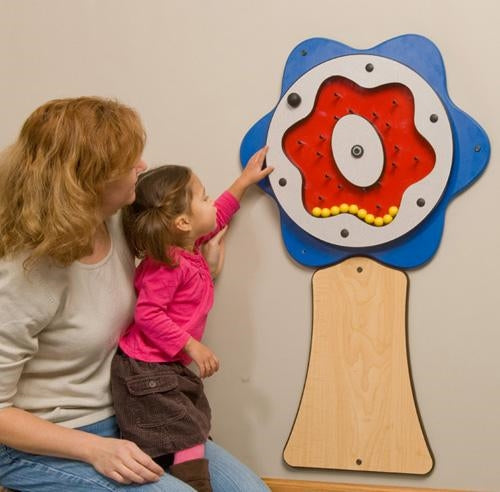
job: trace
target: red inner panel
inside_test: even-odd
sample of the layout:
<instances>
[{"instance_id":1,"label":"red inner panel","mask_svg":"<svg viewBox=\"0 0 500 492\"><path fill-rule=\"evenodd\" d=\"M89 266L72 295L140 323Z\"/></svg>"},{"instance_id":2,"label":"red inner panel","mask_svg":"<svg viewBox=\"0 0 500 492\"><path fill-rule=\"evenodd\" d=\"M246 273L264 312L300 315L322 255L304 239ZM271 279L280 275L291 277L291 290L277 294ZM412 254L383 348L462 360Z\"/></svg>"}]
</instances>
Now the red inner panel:
<instances>
[{"instance_id":1,"label":"red inner panel","mask_svg":"<svg viewBox=\"0 0 500 492\"><path fill-rule=\"evenodd\" d=\"M436 157L432 146L417 130L414 124L414 101L411 91L403 84L393 83L369 89L360 86L345 77L335 76L324 81L319 90L313 109L309 115L289 128L285 133L282 141L283 149L288 158L300 171L303 178L303 205L310 214L314 207L329 208L343 203L354 204L378 217L386 214L391 206L400 206L403 193L411 185L425 177L434 168ZM380 137L384 152L384 165L379 181L366 188L359 187L346 180L340 172L333 157L331 145L332 132L338 120L348 114L356 114L369 121ZM353 137L353 144L357 143Z\"/></svg>"}]
</instances>

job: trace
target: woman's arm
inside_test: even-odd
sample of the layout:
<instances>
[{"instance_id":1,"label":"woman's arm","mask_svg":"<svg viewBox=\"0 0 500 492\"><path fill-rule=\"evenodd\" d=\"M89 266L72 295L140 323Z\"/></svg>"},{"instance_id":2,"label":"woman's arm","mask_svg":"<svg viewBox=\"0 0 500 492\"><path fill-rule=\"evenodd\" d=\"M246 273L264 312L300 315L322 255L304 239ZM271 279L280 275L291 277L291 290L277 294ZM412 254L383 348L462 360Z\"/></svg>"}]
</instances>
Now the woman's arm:
<instances>
[{"instance_id":1,"label":"woman's arm","mask_svg":"<svg viewBox=\"0 0 500 492\"><path fill-rule=\"evenodd\" d=\"M97 471L105 476L123 484L156 482L163 473L163 469L133 443L125 440L101 437L90 433L64 427L46 421L18 408L10 407L0 410L0 442L6 445L28 453L53 456L81 461L91 464Z\"/></svg>"}]
</instances>

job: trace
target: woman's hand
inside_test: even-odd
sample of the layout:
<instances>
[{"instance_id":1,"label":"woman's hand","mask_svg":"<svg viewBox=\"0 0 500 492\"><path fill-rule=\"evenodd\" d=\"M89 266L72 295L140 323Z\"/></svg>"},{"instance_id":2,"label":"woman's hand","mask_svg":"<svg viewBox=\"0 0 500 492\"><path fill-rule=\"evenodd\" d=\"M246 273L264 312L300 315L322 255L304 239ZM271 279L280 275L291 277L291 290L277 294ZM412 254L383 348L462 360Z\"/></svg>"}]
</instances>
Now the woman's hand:
<instances>
[{"instance_id":1,"label":"woman's hand","mask_svg":"<svg viewBox=\"0 0 500 492\"><path fill-rule=\"evenodd\" d=\"M194 361L198 366L200 378L208 377L214 374L219 368L219 360L215 355L208 347L191 337L185 345L184 350Z\"/></svg>"},{"instance_id":2,"label":"woman's hand","mask_svg":"<svg viewBox=\"0 0 500 492\"><path fill-rule=\"evenodd\" d=\"M203 255L209 266L212 279L215 279L222 269L224 259L225 251L224 236L228 228L227 225L212 238L208 242L204 243L201 249Z\"/></svg>"},{"instance_id":3,"label":"woman's hand","mask_svg":"<svg viewBox=\"0 0 500 492\"><path fill-rule=\"evenodd\" d=\"M135 443L126 440L96 436L96 440L91 447L87 461L101 474L119 483L124 484L136 483L139 484L158 481L164 470L149 456L142 451Z\"/></svg>"},{"instance_id":4,"label":"woman's hand","mask_svg":"<svg viewBox=\"0 0 500 492\"><path fill-rule=\"evenodd\" d=\"M241 174L231 186L228 190L240 201L244 193L249 186L260 181L269 175L275 168L267 166L262 168L267 153L268 147L266 146L255 153L249 160Z\"/></svg>"}]
</instances>

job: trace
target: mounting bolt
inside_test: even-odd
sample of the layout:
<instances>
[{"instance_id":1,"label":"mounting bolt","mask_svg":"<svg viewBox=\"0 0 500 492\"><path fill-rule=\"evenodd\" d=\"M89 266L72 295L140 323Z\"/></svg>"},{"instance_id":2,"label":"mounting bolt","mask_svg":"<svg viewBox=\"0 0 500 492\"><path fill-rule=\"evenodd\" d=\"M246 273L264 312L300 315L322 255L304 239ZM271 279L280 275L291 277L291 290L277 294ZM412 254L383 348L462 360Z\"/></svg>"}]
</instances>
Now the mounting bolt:
<instances>
[{"instance_id":1,"label":"mounting bolt","mask_svg":"<svg viewBox=\"0 0 500 492\"><path fill-rule=\"evenodd\" d=\"M374 65L372 63L368 63L365 67L366 71L368 72L372 72L374 69Z\"/></svg>"},{"instance_id":2,"label":"mounting bolt","mask_svg":"<svg viewBox=\"0 0 500 492\"><path fill-rule=\"evenodd\" d=\"M343 238L347 238L349 235L349 231L346 229L342 229L340 233Z\"/></svg>"},{"instance_id":3,"label":"mounting bolt","mask_svg":"<svg viewBox=\"0 0 500 492\"><path fill-rule=\"evenodd\" d=\"M351 155L355 158L359 158L363 156L364 150L362 146L357 144L351 148Z\"/></svg>"},{"instance_id":4,"label":"mounting bolt","mask_svg":"<svg viewBox=\"0 0 500 492\"><path fill-rule=\"evenodd\" d=\"M433 124L434 123L438 121L438 115L436 114L431 114L430 116L430 120Z\"/></svg>"},{"instance_id":5,"label":"mounting bolt","mask_svg":"<svg viewBox=\"0 0 500 492\"><path fill-rule=\"evenodd\" d=\"M423 207L425 204L425 199L421 198L419 198L416 203L418 205L416 206Z\"/></svg>"},{"instance_id":6,"label":"mounting bolt","mask_svg":"<svg viewBox=\"0 0 500 492\"><path fill-rule=\"evenodd\" d=\"M287 182L288 181L284 178L280 178L278 182L281 187L282 185L282 187L286 186Z\"/></svg>"},{"instance_id":7,"label":"mounting bolt","mask_svg":"<svg viewBox=\"0 0 500 492\"><path fill-rule=\"evenodd\" d=\"M299 94L295 93L290 93L287 98L287 101L289 105L293 108L294 108L298 107L301 103L301 98Z\"/></svg>"}]
</instances>

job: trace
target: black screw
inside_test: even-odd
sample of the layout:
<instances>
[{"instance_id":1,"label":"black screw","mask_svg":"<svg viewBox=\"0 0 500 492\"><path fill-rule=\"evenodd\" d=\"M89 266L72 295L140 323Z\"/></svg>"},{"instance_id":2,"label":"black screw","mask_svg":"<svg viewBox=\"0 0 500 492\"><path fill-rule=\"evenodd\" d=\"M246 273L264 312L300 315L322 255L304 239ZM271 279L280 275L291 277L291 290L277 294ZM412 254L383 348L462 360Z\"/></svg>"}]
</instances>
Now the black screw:
<instances>
[{"instance_id":1,"label":"black screw","mask_svg":"<svg viewBox=\"0 0 500 492\"><path fill-rule=\"evenodd\" d=\"M293 108L294 108L298 107L301 103L301 98L299 94L295 93L290 93L287 98L287 101L289 105Z\"/></svg>"},{"instance_id":2,"label":"black screw","mask_svg":"<svg viewBox=\"0 0 500 492\"><path fill-rule=\"evenodd\" d=\"M355 158L359 158L363 156L364 150L362 146L360 145L354 145L351 149L351 155Z\"/></svg>"},{"instance_id":3,"label":"black screw","mask_svg":"<svg viewBox=\"0 0 500 492\"><path fill-rule=\"evenodd\" d=\"M356 458L356 463L358 466L362 464L362 460L358 458L357 460Z\"/></svg>"},{"instance_id":4,"label":"black screw","mask_svg":"<svg viewBox=\"0 0 500 492\"><path fill-rule=\"evenodd\" d=\"M438 121L438 115L436 114L431 114L430 119L430 121L434 123Z\"/></svg>"},{"instance_id":5,"label":"black screw","mask_svg":"<svg viewBox=\"0 0 500 492\"><path fill-rule=\"evenodd\" d=\"M306 56L308 54L307 50L303 49L302 51L301 49L301 56Z\"/></svg>"},{"instance_id":6,"label":"black screw","mask_svg":"<svg viewBox=\"0 0 500 492\"><path fill-rule=\"evenodd\" d=\"M479 152L481 150L481 146L480 145L476 145L474 149L475 152Z\"/></svg>"},{"instance_id":7,"label":"black screw","mask_svg":"<svg viewBox=\"0 0 500 492\"><path fill-rule=\"evenodd\" d=\"M365 66L365 68L367 72L371 72L375 69L374 68L373 64L369 63Z\"/></svg>"},{"instance_id":8,"label":"black screw","mask_svg":"<svg viewBox=\"0 0 500 492\"><path fill-rule=\"evenodd\" d=\"M425 199L421 198L419 198L416 203L418 205L416 206L423 207L425 204Z\"/></svg>"},{"instance_id":9,"label":"black screw","mask_svg":"<svg viewBox=\"0 0 500 492\"><path fill-rule=\"evenodd\" d=\"M346 229L342 229L340 234L343 238L347 238L349 235L349 231Z\"/></svg>"},{"instance_id":10,"label":"black screw","mask_svg":"<svg viewBox=\"0 0 500 492\"><path fill-rule=\"evenodd\" d=\"M361 267L357 267L357 271L358 273L362 273L363 272L363 268Z\"/></svg>"},{"instance_id":11,"label":"black screw","mask_svg":"<svg viewBox=\"0 0 500 492\"><path fill-rule=\"evenodd\" d=\"M281 187L282 185L282 187L286 186L287 182L288 181L284 178L280 178L278 182Z\"/></svg>"}]
</instances>

